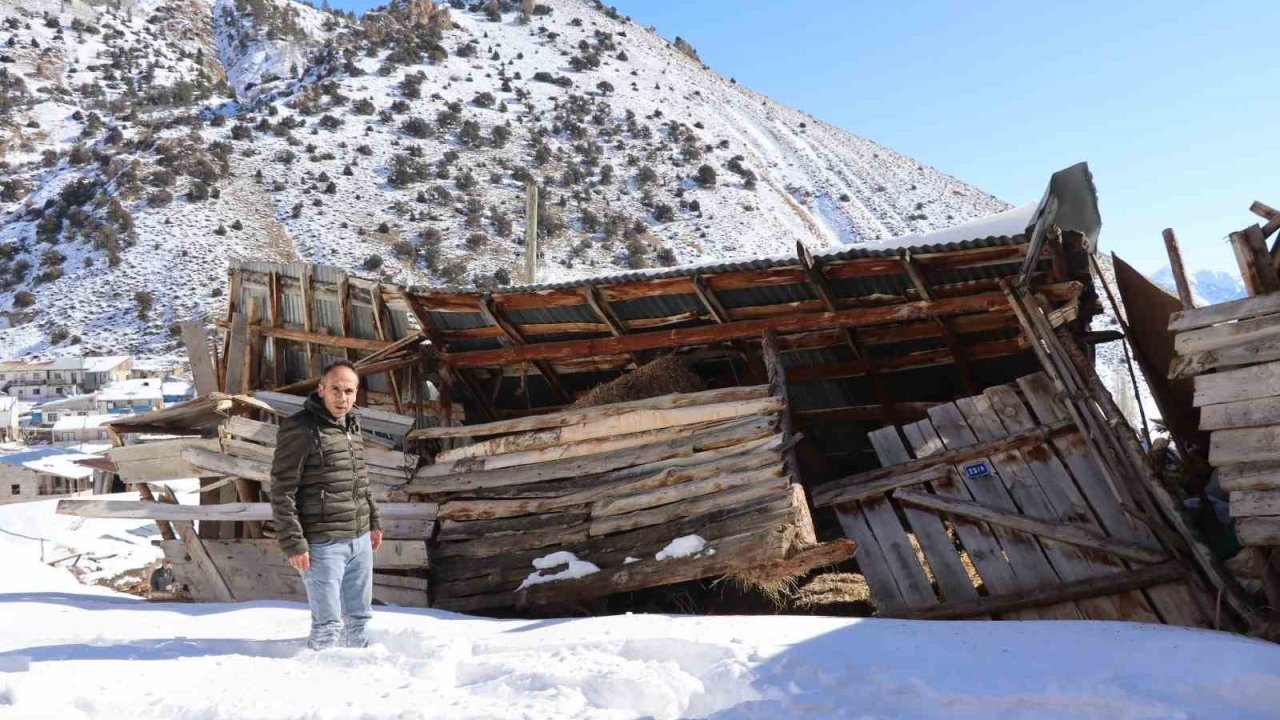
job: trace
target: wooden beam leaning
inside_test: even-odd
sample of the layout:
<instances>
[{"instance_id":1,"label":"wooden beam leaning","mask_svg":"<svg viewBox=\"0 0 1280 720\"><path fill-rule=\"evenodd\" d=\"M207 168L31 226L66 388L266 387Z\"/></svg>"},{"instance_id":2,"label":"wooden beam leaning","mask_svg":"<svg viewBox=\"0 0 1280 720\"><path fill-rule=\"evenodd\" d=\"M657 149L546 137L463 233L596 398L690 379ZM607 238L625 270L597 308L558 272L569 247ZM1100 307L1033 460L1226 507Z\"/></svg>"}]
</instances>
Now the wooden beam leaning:
<instances>
[{"instance_id":1,"label":"wooden beam leaning","mask_svg":"<svg viewBox=\"0 0 1280 720\"><path fill-rule=\"evenodd\" d=\"M216 371L213 365L209 346L203 323L194 320L182 323L181 328L182 339L187 351L196 391L201 396L218 391L218 383Z\"/></svg>"},{"instance_id":2,"label":"wooden beam leaning","mask_svg":"<svg viewBox=\"0 0 1280 720\"><path fill-rule=\"evenodd\" d=\"M1280 289L1280 282L1274 261L1265 244L1261 227L1257 223L1242 231L1233 232L1229 236L1246 289L1250 296L1255 296L1273 293Z\"/></svg>"},{"instance_id":3,"label":"wooden beam leaning","mask_svg":"<svg viewBox=\"0 0 1280 720\"><path fill-rule=\"evenodd\" d=\"M1252 212L1268 222L1261 228L1264 239L1280 229L1280 212L1268 205L1259 201L1254 201L1248 209ZM1280 239L1272 249L1273 258L1276 254L1276 249L1280 247Z\"/></svg>"},{"instance_id":4,"label":"wooden beam leaning","mask_svg":"<svg viewBox=\"0 0 1280 720\"><path fill-rule=\"evenodd\" d=\"M993 614L1000 615L1012 612L1055 605L1068 602L1100 598L1169 583L1185 577L1185 570L1175 562L1166 562L1135 570L1080 580L1053 587L1002 595L992 595L969 601L953 602L931 608L917 609L893 607L879 609L878 616L908 619L936 620L969 618Z\"/></svg>"},{"instance_id":5,"label":"wooden beam leaning","mask_svg":"<svg viewBox=\"0 0 1280 720\"><path fill-rule=\"evenodd\" d=\"M712 290L708 287L704 278L699 274L691 275L691 280L695 293L716 322L720 324L730 322L730 315L720 303Z\"/></svg>"},{"instance_id":6,"label":"wooden beam leaning","mask_svg":"<svg viewBox=\"0 0 1280 720\"><path fill-rule=\"evenodd\" d=\"M1150 547L1130 542L1120 541L1079 526L1039 521L1026 516L993 508L974 502L905 490L898 490L894 496L898 501L953 514L1095 550L1146 563L1159 563L1169 558L1159 547Z\"/></svg>"},{"instance_id":7,"label":"wooden beam leaning","mask_svg":"<svg viewBox=\"0 0 1280 720\"><path fill-rule=\"evenodd\" d=\"M1074 423L1059 421L1009 435L1003 438L956 449L884 468L864 472L818 486L813 493L813 501L816 506L825 506L854 501L891 491L896 488L930 481L946 473L939 466L956 464L1003 451L1041 444L1074 431Z\"/></svg>"},{"instance_id":8,"label":"wooden beam leaning","mask_svg":"<svg viewBox=\"0 0 1280 720\"><path fill-rule=\"evenodd\" d=\"M1189 283L1186 277L1177 238L1172 228L1166 228L1162 234L1170 262L1170 266L1174 277L1178 295L1184 309L1193 309L1195 306Z\"/></svg>"}]
</instances>

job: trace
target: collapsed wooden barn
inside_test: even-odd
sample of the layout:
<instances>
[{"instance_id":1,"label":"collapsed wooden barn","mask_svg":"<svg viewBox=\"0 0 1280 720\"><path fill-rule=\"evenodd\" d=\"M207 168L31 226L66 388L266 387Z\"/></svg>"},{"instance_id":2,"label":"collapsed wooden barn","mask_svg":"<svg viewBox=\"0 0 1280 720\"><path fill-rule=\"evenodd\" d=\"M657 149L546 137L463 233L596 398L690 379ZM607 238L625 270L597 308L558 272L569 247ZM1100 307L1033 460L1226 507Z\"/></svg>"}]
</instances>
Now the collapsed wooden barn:
<instances>
[{"instance_id":1,"label":"collapsed wooden barn","mask_svg":"<svg viewBox=\"0 0 1280 720\"><path fill-rule=\"evenodd\" d=\"M1247 610L1229 596L1224 610L1214 602L1223 580L1135 453L1133 432L1115 413L1084 354L1109 336L1088 331L1099 304L1089 269L1099 222L1091 176L1082 164L1056 174L1041 204L1012 233L978 238L953 229L944 241L849 247L835 251L634 273L549 285L477 291L400 287L310 265L235 264L222 344L212 360L198 331L187 335L204 408L187 420L152 413L113 424L122 445L111 452L123 478L143 491L160 476L132 472L129 458L179 457L169 475L203 478L202 507L66 503L68 513L132 514L171 523L165 550L207 598L299 597L301 583L271 546L266 504L273 415L296 409L324 362L351 359L364 379L365 435L386 453L375 476L380 500L406 521L376 580L385 602L473 611L546 612L639 589L720 576L785 579L854 557L882 616L1125 619L1234 628ZM145 450L124 440L141 431L190 435ZM674 393L660 392L680 372L690 379Z\"/></svg>"}]
</instances>

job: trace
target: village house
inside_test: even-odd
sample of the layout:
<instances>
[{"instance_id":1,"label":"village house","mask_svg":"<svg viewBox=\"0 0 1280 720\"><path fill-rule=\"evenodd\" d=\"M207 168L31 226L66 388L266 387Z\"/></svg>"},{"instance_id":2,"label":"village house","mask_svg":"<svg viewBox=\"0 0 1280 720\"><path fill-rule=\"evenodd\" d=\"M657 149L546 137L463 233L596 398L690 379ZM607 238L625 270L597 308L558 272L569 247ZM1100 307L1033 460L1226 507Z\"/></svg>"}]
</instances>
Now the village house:
<instances>
[{"instance_id":1,"label":"village house","mask_svg":"<svg viewBox=\"0 0 1280 720\"><path fill-rule=\"evenodd\" d=\"M10 503L42 499L52 496L67 496L91 492L94 470L76 463L80 460L88 459L93 456L61 448L41 447L18 452L0 455L0 505Z\"/></svg>"},{"instance_id":2,"label":"village house","mask_svg":"<svg viewBox=\"0 0 1280 720\"><path fill-rule=\"evenodd\" d=\"M39 402L49 398L56 398L92 392L110 383L128 379L132 368L133 359L128 356L105 356L101 357L67 357L44 362L11 361L0 363L0 385L7 393L20 399Z\"/></svg>"},{"instance_id":3,"label":"village house","mask_svg":"<svg viewBox=\"0 0 1280 720\"><path fill-rule=\"evenodd\" d=\"M106 424L118 416L110 414L89 414L91 415L65 417L54 423L51 432L52 445L56 447L73 447L84 449L95 444L99 446L109 443L108 429Z\"/></svg>"}]
</instances>

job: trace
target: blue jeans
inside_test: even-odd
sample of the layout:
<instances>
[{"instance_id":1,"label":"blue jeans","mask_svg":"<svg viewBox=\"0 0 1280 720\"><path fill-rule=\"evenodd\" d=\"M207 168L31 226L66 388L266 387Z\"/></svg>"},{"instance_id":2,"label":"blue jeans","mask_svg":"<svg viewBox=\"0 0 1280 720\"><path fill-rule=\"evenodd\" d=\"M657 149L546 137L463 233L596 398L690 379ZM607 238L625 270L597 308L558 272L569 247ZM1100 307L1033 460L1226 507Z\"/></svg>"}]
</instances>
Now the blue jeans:
<instances>
[{"instance_id":1,"label":"blue jeans","mask_svg":"<svg viewBox=\"0 0 1280 720\"><path fill-rule=\"evenodd\" d=\"M373 560L370 535L367 533L356 538L312 543L310 547L310 569L302 574L311 613L311 629L307 647L318 650L342 644L348 647L366 647L368 643L365 631L371 617Z\"/></svg>"}]
</instances>

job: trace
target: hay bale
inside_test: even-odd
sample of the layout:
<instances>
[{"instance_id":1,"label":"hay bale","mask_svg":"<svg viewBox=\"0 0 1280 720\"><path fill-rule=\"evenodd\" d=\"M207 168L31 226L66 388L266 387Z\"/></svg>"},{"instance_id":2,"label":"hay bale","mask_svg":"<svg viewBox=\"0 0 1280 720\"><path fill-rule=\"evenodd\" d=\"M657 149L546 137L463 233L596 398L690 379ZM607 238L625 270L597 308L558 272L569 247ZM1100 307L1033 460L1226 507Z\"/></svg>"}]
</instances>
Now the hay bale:
<instances>
[{"instance_id":1,"label":"hay bale","mask_svg":"<svg viewBox=\"0 0 1280 720\"><path fill-rule=\"evenodd\" d=\"M863 575L854 573L826 573L817 576L798 590L793 601L799 607L809 609L835 605L867 604L874 608L869 587Z\"/></svg>"},{"instance_id":2,"label":"hay bale","mask_svg":"<svg viewBox=\"0 0 1280 720\"><path fill-rule=\"evenodd\" d=\"M596 387L580 397L570 408L577 409L639 400L676 393L691 393L707 389L701 377L685 366L675 354L669 354L660 357L620 377Z\"/></svg>"}]
</instances>

